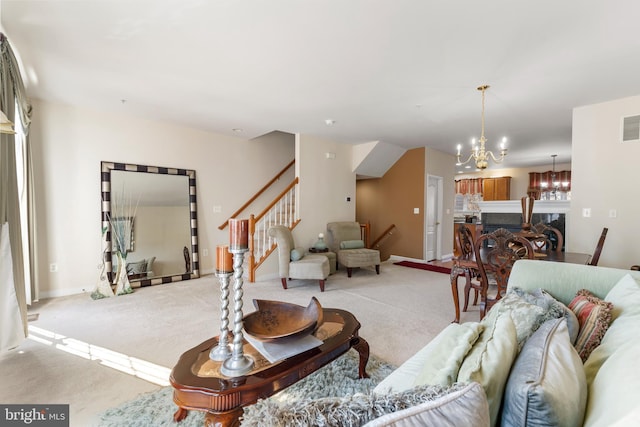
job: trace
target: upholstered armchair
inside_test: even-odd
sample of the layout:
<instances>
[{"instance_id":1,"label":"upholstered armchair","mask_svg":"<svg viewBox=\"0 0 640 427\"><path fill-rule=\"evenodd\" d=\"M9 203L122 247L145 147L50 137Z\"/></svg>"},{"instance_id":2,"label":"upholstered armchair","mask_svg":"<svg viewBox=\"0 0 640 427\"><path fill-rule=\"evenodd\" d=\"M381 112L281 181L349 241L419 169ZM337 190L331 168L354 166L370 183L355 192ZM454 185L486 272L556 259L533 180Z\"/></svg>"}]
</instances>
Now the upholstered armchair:
<instances>
[{"instance_id":1,"label":"upholstered armchair","mask_svg":"<svg viewBox=\"0 0 640 427\"><path fill-rule=\"evenodd\" d=\"M276 239L278 254L279 273L283 288L287 290L287 279L305 279L318 280L321 292L324 292L325 279L329 276L330 270L329 262L327 256L306 253L304 248L296 247L293 238L291 231L287 226L277 225L269 228L268 234Z\"/></svg>"},{"instance_id":2,"label":"upholstered armchair","mask_svg":"<svg viewBox=\"0 0 640 427\"><path fill-rule=\"evenodd\" d=\"M380 268L380 254L378 250L366 248L362 239L360 225L358 222L332 222L327 224L328 238L328 244L331 250L337 254L337 262L347 268L348 277L351 277L353 268L357 268L371 266L375 266L376 273L379 274Z\"/></svg>"}]
</instances>

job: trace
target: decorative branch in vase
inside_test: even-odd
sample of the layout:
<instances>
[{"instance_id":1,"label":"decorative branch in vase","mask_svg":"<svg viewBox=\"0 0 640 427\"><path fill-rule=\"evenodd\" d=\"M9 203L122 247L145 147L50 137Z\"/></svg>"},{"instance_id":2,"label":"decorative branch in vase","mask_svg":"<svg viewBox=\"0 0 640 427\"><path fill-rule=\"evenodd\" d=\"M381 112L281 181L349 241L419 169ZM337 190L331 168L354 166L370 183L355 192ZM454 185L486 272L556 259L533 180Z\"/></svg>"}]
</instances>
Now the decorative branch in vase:
<instances>
[{"instance_id":1,"label":"decorative branch in vase","mask_svg":"<svg viewBox=\"0 0 640 427\"><path fill-rule=\"evenodd\" d=\"M110 203L110 213L108 217L111 228L112 251L115 255L117 260L117 271L115 279L116 289L114 294L119 295L132 293L133 291L128 278L126 263L128 253L133 250L134 241L133 236L133 228L138 202L134 205L132 201L131 195L127 196L123 188L121 192L112 194L112 199Z\"/></svg>"},{"instance_id":2,"label":"decorative branch in vase","mask_svg":"<svg viewBox=\"0 0 640 427\"><path fill-rule=\"evenodd\" d=\"M95 289L91 294L91 298L95 300L114 296L114 293L108 278L105 261L106 261L106 255L110 249L107 247L106 238L108 227L104 226L102 228L102 246L101 263L99 268L100 270L97 283Z\"/></svg>"}]
</instances>

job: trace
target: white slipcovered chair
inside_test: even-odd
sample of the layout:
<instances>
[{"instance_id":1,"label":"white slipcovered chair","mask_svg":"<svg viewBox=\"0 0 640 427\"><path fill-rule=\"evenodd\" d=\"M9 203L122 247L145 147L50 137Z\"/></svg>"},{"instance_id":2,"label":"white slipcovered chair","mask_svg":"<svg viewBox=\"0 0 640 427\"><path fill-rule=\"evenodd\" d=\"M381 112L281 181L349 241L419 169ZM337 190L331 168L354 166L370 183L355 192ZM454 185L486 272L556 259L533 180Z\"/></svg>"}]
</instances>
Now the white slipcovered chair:
<instances>
[{"instance_id":1,"label":"white slipcovered chair","mask_svg":"<svg viewBox=\"0 0 640 427\"><path fill-rule=\"evenodd\" d=\"M277 225L269 228L268 234L276 239L278 253L279 273L283 288L287 290L287 279L305 279L318 280L321 292L324 292L324 287L325 281L330 272L329 260L326 256L306 253L305 248L296 248L291 231L287 226Z\"/></svg>"},{"instance_id":2,"label":"white slipcovered chair","mask_svg":"<svg viewBox=\"0 0 640 427\"><path fill-rule=\"evenodd\" d=\"M380 253L378 250L366 248L362 240L360 224L358 222L351 221L347 222L332 222L327 224L327 228L329 239L328 244L331 250L337 254L337 262L347 268L348 277L351 277L353 268L357 268L371 266L375 266L376 273L379 274L380 268Z\"/></svg>"}]
</instances>

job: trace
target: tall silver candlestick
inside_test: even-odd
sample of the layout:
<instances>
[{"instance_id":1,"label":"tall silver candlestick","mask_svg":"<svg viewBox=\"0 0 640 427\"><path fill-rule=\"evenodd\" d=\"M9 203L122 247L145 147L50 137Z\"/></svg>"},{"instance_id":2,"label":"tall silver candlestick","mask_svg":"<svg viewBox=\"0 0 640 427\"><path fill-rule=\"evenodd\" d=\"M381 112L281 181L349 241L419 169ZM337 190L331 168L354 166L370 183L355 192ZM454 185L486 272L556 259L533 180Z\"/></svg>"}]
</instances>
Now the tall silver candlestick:
<instances>
[{"instance_id":1,"label":"tall silver candlestick","mask_svg":"<svg viewBox=\"0 0 640 427\"><path fill-rule=\"evenodd\" d=\"M229 300L229 286L230 278L233 273L222 272L216 271L216 275L219 280L221 292L220 300L221 304L220 333L217 345L211 349L209 356L211 360L222 361L226 360L231 355L231 351L228 339L229 327L229 312L228 308Z\"/></svg>"},{"instance_id":2,"label":"tall silver candlestick","mask_svg":"<svg viewBox=\"0 0 640 427\"><path fill-rule=\"evenodd\" d=\"M233 255L234 283L234 305L233 334L232 355L224 361L221 367L221 371L223 374L231 377L240 376L250 372L254 365L254 362L252 358L244 354L243 349L243 314L242 309L243 303L242 299L243 295L242 285L243 287L243 271L244 253L249 250L245 248L231 248L230 251Z\"/></svg>"}]
</instances>

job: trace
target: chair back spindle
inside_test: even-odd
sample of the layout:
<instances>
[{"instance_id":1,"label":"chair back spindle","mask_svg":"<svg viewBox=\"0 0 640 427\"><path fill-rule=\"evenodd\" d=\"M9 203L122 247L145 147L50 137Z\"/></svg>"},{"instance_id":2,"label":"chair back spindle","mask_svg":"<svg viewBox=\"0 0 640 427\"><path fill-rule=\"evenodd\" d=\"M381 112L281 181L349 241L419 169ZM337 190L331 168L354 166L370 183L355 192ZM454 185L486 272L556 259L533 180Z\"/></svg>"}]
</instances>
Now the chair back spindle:
<instances>
[{"instance_id":1,"label":"chair back spindle","mask_svg":"<svg viewBox=\"0 0 640 427\"><path fill-rule=\"evenodd\" d=\"M497 301L501 299L507 288L507 284L513 265L517 260L525 258L534 259L534 248L528 239L514 234L504 228L500 228L494 232L480 236L475 243L476 260L481 279L481 319L486 313ZM489 284L495 284L497 288L495 295L489 296Z\"/></svg>"}]
</instances>

